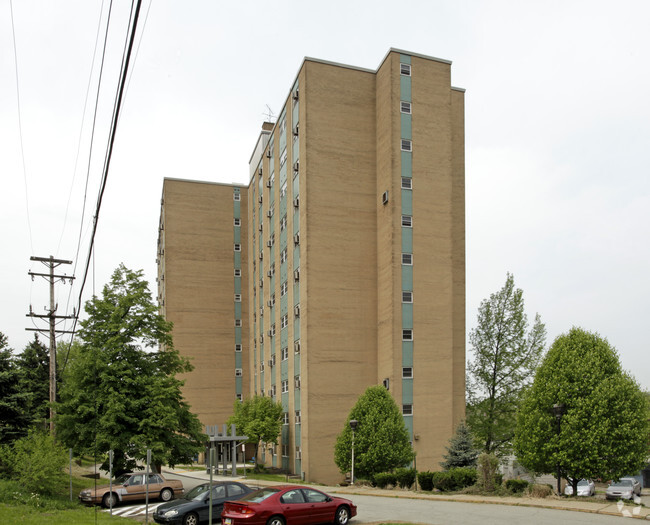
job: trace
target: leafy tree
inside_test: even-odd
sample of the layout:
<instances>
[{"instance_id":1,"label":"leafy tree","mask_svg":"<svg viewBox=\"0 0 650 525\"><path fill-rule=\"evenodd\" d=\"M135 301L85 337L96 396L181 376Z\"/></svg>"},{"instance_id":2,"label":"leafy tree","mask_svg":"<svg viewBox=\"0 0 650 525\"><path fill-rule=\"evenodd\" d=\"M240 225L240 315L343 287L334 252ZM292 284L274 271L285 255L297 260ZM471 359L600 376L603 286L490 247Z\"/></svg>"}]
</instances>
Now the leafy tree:
<instances>
[{"instance_id":1,"label":"leafy tree","mask_svg":"<svg viewBox=\"0 0 650 525\"><path fill-rule=\"evenodd\" d=\"M105 459L109 450L114 450L114 470L118 473L134 469L137 461L146 459L146 449L151 449L154 468L164 463L171 465L190 460L203 446L204 437L200 423L181 394L182 381L174 376L193 369L188 360L180 356L174 347L171 335L172 326L157 311L141 271L134 272L121 265L114 272L110 283L104 286L101 298L95 297L86 303L87 319L80 322L79 338L82 343L71 354L64 374L57 413L58 437L78 453L102 454ZM107 458L101 468L108 470ZM145 351L156 347L160 347L160 351Z\"/></svg>"},{"instance_id":2,"label":"leafy tree","mask_svg":"<svg viewBox=\"0 0 650 525\"><path fill-rule=\"evenodd\" d=\"M439 464L446 470L462 467L476 467L477 459L479 452L473 445L473 437L469 428L462 421L458 426L455 435L450 438L450 443L447 449L448 453L442 457L446 460Z\"/></svg>"},{"instance_id":3,"label":"leafy tree","mask_svg":"<svg viewBox=\"0 0 650 525\"><path fill-rule=\"evenodd\" d=\"M558 465L573 487L573 493L577 495L577 482L583 478L617 479L640 470L647 460L650 426L648 419L648 402L634 380L622 370L616 351L604 338L574 327L568 334L561 335L554 341L538 371L531 389L525 394L518 420L515 449L519 462L529 470L540 473L555 473ZM559 430L551 408L556 404L564 404L565 412L560 421Z\"/></svg>"},{"instance_id":4,"label":"leafy tree","mask_svg":"<svg viewBox=\"0 0 650 525\"><path fill-rule=\"evenodd\" d=\"M409 434L399 409L389 392L382 386L370 386L353 407L335 444L335 462L342 473L350 472L351 468L352 431L348 423L352 420L358 420L358 425L354 433L355 475L364 478L372 479L375 474L406 466L414 459L414 453L411 447Z\"/></svg>"},{"instance_id":5,"label":"leafy tree","mask_svg":"<svg viewBox=\"0 0 650 525\"><path fill-rule=\"evenodd\" d=\"M523 291L515 288L513 276L508 273L504 287L482 302L479 308L477 326L470 333L469 337L474 359L468 363L467 394L467 423L481 449L488 453L507 453L514 435L516 424L516 413L522 392L530 383L541 358L545 344L546 330L537 313L532 328L528 331L528 321L524 309Z\"/></svg>"},{"instance_id":6,"label":"leafy tree","mask_svg":"<svg viewBox=\"0 0 650 525\"><path fill-rule=\"evenodd\" d=\"M279 435L281 430L283 410L281 403L273 401L270 397L256 396L242 401L235 401L233 415L228 419L228 424L235 424L237 429L237 433L248 436L248 442L255 445L255 457L257 462L259 446L261 442L272 443L277 444Z\"/></svg>"},{"instance_id":7,"label":"leafy tree","mask_svg":"<svg viewBox=\"0 0 650 525\"><path fill-rule=\"evenodd\" d=\"M36 334L34 340L30 342L16 359L16 364L22 373L20 384L22 391L30 394L30 397L27 408L28 416L32 422L43 422L49 418L49 350L39 339L38 334Z\"/></svg>"},{"instance_id":8,"label":"leafy tree","mask_svg":"<svg viewBox=\"0 0 650 525\"><path fill-rule=\"evenodd\" d=\"M12 350L8 345L7 337L0 331L0 443L10 443L26 434L29 424L29 418L26 413L26 409L30 396L20 388L21 375L12 355Z\"/></svg>"}]
</instances>

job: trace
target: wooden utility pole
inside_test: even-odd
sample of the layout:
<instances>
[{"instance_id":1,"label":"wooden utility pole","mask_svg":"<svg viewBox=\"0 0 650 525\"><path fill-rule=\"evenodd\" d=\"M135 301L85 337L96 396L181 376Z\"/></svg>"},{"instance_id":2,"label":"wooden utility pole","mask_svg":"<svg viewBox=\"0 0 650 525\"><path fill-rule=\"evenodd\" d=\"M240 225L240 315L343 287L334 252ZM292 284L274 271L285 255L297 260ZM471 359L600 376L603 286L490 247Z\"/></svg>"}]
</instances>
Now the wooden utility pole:
<instances>
[{"instance_id":1,"label":"wooden utility pole","mask_svg":"<svg viewBox=\"0 0 650 525\"><path fill-rule=\"evenodd\" d=\"M65 284L66 280L72 282L74 276L60 275L54 274L54 269L62 264L72 264L72 261L56 259L52 256L47 258L31 256L29 260L41 262L49 268L49 273L39 273L28 271L33 280L36 275L44 278L50 283L50 306L48 314L40 315L33 313L31 305L28 317L49 319L49 390L50 412L50 432L54 435L54 420L55 412L53 406L56 400L56 333L72 333L71 331L57 330L56 325L57 319L72 319L76 318L74 310L72 315L57 315L56 312L58 306L55 302L54 285L58 280ZM44 332L44 329L34 328L26 328L26 330Z\"/></svg>"}]
</instances>

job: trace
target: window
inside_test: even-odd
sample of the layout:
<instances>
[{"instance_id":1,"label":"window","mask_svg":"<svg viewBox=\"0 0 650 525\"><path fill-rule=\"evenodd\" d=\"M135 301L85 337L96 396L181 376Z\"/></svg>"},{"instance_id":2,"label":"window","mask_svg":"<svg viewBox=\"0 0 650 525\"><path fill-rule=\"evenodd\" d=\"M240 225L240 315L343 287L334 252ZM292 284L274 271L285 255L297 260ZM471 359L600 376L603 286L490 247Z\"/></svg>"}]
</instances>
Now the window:
<instances>
[{"instance_id":1,"label":"window","mask_svg":"<svg viewBox=\"0 0 650 525\"><path fill-rule=\"evenodd\" d=\"M295 413L295 424L300 424L301 422L301 414L300 410L296 410Z\"/></svg>"},{"instance_id":2,"label":"window","mask_svg":"<svg viewBox=\"0 0 650 525\"><path fill-rule=\"evenodd\" d=\"M301 387L301 376L299 375L295 376L294 377L294 386L296 389L300 389Z\"/></svg>"},{"instance_id":3,"label":"window","mask_svg":"<svg viewBox=\"0 0 650 525\"><path fill-rule=\"evenodd\" d=\"M286 119L287 118L283 117L280 123L279 127L281 132L284 132L286 129Z\"/></svg>"},{"instance_id":4,"label":"window","mask_svg":"<svg viewBox=\"0 0 650 525\"><path fill-rule=\"evenodd\" d=\"M405 416L412 416L413 414L413 408L412 404L403 404L402 407L402 414Z\"/></svg>"},{"instance_id":5,"label":"window","mask_svg":"<svg viewBox=\"0 0 650 525\"><path fill-rule=\"evenodd\" d=\"M280 198L282 198L286 195L287 189L287 182L285 181L282 185L280 189Z\"/></svg>"},{"instance_id":6,"label":"window","mask_svg":"<svg viewBox=\"0 0 650 525\"><path fill-rule=\"evenodd\" d=\"M305 503L305 501L301 490L290 490L283 495L279 500L284 504L301 504Z\"/></svg>"},{"instance_id":7,"label":"window","mask_svg":"<svg viewBox=\"0 0 650 525\"><path fill-rule=\"evenodd\" d=\"M288 326L288 315L283 315L281 319L281 328L284 328Z\"/></svg>"},{"instance_id":8,"label":"window","mask_svg":"<svg viewBox=\"0 0 650 525\"><path fill-rule=\"evenodd\" d=\"M243 373L241 368L236 368L235 371L235 376L238 377L242 377Z\"/></svg>"},{"instance_id":9,"label":"window","mask_svg":"<svg viewBox=\"0 0 650 525\"><path fill-rule=\"evenodd\" d=\"M229 484L227 487L228 495L230 497L235 496L239 496L244 494L244 489L241 487L237 485L233 484ZM241 396L241 393L237 395Z\"/></svg>"},{"instance_id":10,"label":"window","mask_svg":"<svg viewBox=\"0 0 650 525\"><path fill-rule=\"evenodd\" d=\"M411 329L403 329L403 338L402 336L403 341L412 341L413 339L413 330Z\"/></svg>"},{"instance_id":11,"label":"window","mask_svg":"<svg viewBox=\"0 0 650 525\"><path fill-rule=\"evenodd\" d=\"M402 378L409 379L413 378L413 368L411 367L403 367L402 370Z\"/></svg>"},{"instance_id":12,"label":"window","mask_svg":"<svg viewBox=\"0 0 650 525\"><path fill-rule=\"evenodd\" d=\"M282 445L282 456L284 457L288 457L289 453L289 446L287 445Z\"/></svg>"},{"instance_id":13,"label":"window","mask_svg":"<svg viewBox=\"0 0 650 525\"><path fill-rule=\"evenodd\" d=\"M237 218L234 218L234 226L241 226L241 219Z\"/></svg>"},{"instance_id":14,"label":"window","mask_svg":"<svg viewBox=\"0 0 650 525\"><path fill-rule=\"evenodd\" d=\"M281 284L281 296L287 295L288 287L287 281L286 281Z\"/></svg>"},{"instance_id":15,"label":"window","mask_svg":"<svg viewBox=\"0 0 650 525\"><path fill-rule=\"evenodd\" d=\"M269 210L268 209L267 216L268 218L272 218L274 214L274 207L272 204Z\"/></svg>"},{"instance_id":16,"label":"window","mask_svg":"<svg viewBox=\"0 0 650 525\"><path fill-rule=\"evenodd\" d=\"M269 393L270 397L275 398L276 394L276 385L272 385Z\"/></svg>"},{"instance_id":17,"label":"window","mask_svg":"<svg viewBox=\"0 0 650 525\"><path fill-rule=\"evenodd\" d=\"M242 325L242 320L240 319L236 319L235 322L235 327L241 327Z\"/></svg>"},{"instance_id":18,"label":"window","mask_svg":"<svg viewBox=\"0 0 650 525\"><path fill-rule=\"evenodd\" d=\"M270 296L269 305L271 307L275 306L275 293L274 293Z\"/></svg>"},{"instance_id":19,"label":"window","mask_svg":"<svg viewBox=\"0 0 650 525\"><path fill-rule=\"evenodd\" d=\"M400 74L406 76L411 76L411 66L410 64L400 63Z\"/></svg>"},{"instance_id":20,"label":"window","mask_svg":"<svg viewBox=\"0 0 650 525\"><path fill-rule=\"evenodd\" d=\"M243 398L242 394L236 394L236 398L238 401L242 401L243 399Z\"/></svg>"},{"instance_id":21,"label":"window","mask_svg":"<svg viewBox=\"0 0 650 525\"><path fill-rule=\"evenodd\" d=\"M233 194L234 200L234 201L238 201L242 200L240 198L240 193L235 193Z\"/></svg>"},{"instance_id":22,"label":"window","mask_svg":"<svg viewBox=\"0 0 650 525\"><path fill-rule=\"evenodd\" d=\"M265 368L265 363L263 360L260 364L260 371L263 372L264 372ZM264 395L263 392L262 390L262 395Z\"/></svg>"},{"instance_id":23,"label":"window","mask_svg":"<svg viewBox=\"0 0 650 525\"><path fill-rule=\"evenodd\" d=\"M234 251L237 252L241 252L241 245L242 244L236 243L234 245Z\"/></svg>"},{"instance_id":24,"label":"window","mask_svg":"<svg viewBox=\"0 0 650 525\"><path fill-rule=\"evenodd\" d=\"M270 329L269 331L269 335L271 336L275 336L276 331L275 324L272 324Z\"/></svg>"},{"instance_id":25,"label":"window","mask_svg":"<svg viewBox=\"0 0 650 525\"><path fill-rule=\"evenodd\" d=\"M288 393L288 380L282 380L281 385L281 392L284 393Z\"/></svg>"},{"instance_id":26,"label":"window","mask_svg":"<svg viewBox=\"0 0 650 525\"><path fill-rule=\"evenodd\" d=\"M413 301L413 292L411 291L403 291L402 294L402 302L405 303L412 303Z\"/></svg>"},{"instance_id":27,"label":"window","mask_svg":"<svg viewBox=\"0 0 650 525\"><path fill-rule=\"evenodd\" d=\"M237 302L241 302L241 294L235 294L234 297L234 301Z\"/></svg>"},{"instance_id":28,"label":"window","mask_svg":"<svg viewBox=\"0 0 650 525\"><path fill-rule=\"evenodd\" d=\"M287 152L285 147L280 157L280 166L282 167L286 163L287 157Z\"/></svg>"},{"instance_id":29,"label":"window","mask_svg":"<svg viewBox=\"0 0 650 525\"><path fill-rule=\"evenodd\" d=\"M270 277L274 276L275 272L275 263L271 263L269 270L270 273L269 277Z\"/></svg>"},{"instance_id":30,"label":"window","mask_svg":"<svg viewBox=\"0 0 650 525\"><path fill-rule=\"evenodd\" d=\"M409 253L402 253L402 264L405 265L412 265L413 263L413 255Z\"/></svg>"},{"instance_id":31,"label":"window","mask_svg":"<svg viewBox=\"0 0 650 525\"><path fill-rule=\"evenodd\" d=\"M235 351L237 352L241 352L242 350L242 345L240 344L235 344Z\"/></svg>"},{"instance_id":32,"label":"window","mask_svg":"<svg viewBox=\"0 0 650 525\"><path fill-rule=\"evenodd\" d=\"M412 216L406 215L402 215L401 220L401 224L403 227L407 227L411 228L413 223Z\"/></svg>"},{"instance_id":33,"label":"window","mask_svg":"<svg viewBox=\"0 0 650 525\"><path fill-rule=\"evenodd\" d=\"M288 360L288 347L285 347L281 349L281 358L283 361Z\"/></svg>"},{"instance_id":34,"label":"window","mask_svg":"<svg viewBox=\"0 0 650 525\"><path fill-rule=\"evenodd\" d=\"M280 231L284 231L287 225L287 217L285 214L280 220Z\"/></svg>"},{"instance_id":35,"label":"window","mask_svg":"<svg viewBox=\"0 0 650 525\"><path fill-rule=\"evenodd\" d=\"M411 114L411 103L406 101L401 101L400 104L400 112L406 114Z\"/></svg>"},{"instance_id":36,"label":"window","mask_svg":"<svg viewBox=\"0 0 650 525\"><path fill-rule=\"evenodd\" d=\"M402 177L401 180L401 188L404 189L412 189L412 179L407 177Z\"/></svg>"},{"instance_id":37,"label":"window","mask_svg":"<svg viewBox=\"0 0 650 525\"><path fill-rule=\"evenodd\" d=\"M303 489L303 494L305 494L308 503L323 503L327 502L327 495L319 491L311 489Z\"/></svg>"},{"instance_id":38,"label":"window","mask_svg":"<svg viewBox=\"0 0 650 525\"><path fill-rule=\"evenodd\" d=\"M280 260L281 264L287 261L287 250L286 248L282 250L280 256Z\"/></svg>"},{"instance_id":39,"label":"window","mask_svg":"<svg viewBox=\"0 0 650 525\"><path fill-rule=\"evenodd\" d=\"M289 416L288 412L283 412L282 417L282 424L284 425L288 425L289 423Z\"/></svg>"},{"instance_id":40,"label":"window","mask_svg":"<svg viewBox=\"0 0 650 525\"><path fill-rule=\"evenodd\" d=\"M241 277L241 269L235 269L234 272L234 276L237 277Z\"/></svg>"},{"instance_id":41,"label":"window","mask_svg":"<svg viewBox=\"0 0 650 525\"><path fill-rule=\"evenodd\" d=\"M402 151L411 152L412 150L412 141L407 139L401 139L401 149Z\"/></svg>"}]
</instances>

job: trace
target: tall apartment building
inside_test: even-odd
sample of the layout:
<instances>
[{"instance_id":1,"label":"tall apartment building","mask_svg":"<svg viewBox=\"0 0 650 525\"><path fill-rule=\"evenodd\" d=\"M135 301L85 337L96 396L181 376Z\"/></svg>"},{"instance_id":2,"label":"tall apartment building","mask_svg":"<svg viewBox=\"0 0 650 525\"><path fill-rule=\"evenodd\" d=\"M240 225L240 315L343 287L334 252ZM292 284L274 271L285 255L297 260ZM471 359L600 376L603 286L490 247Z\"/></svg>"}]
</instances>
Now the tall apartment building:
<instances>
[{"instance_id":1,"label":"tall apartment building","mask_svg":"<svg viewBox=\"0 0 650 525\"><path fill-rule=\"evenodd\" d=\"M159 301L168 320L173 321L175 346L192 359L197 369L186 376L185 397L206 425L222 424L231 415L234 399L264 394L282 402L285 411L280 446L265 446L258 460L304 475L307 480L330 483L343 479L333 461L335 439L357 399L369 385L384 384L402 409L420 469L436 469L457 424L464 417L465 328L464 90L450 86L451 62L391 49L376 71L305 58L276 123L265 123L250 160L250 181L247 186L169 179L164 180L159 242Z\"/></svg>"}]
</instances>

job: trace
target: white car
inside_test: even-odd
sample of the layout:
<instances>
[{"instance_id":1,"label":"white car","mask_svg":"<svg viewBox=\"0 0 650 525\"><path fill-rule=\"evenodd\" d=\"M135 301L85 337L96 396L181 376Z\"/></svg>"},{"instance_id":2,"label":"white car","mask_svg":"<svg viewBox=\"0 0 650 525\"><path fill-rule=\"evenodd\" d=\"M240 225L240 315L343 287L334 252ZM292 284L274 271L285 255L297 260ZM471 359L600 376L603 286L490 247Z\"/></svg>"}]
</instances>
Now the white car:
<instances>
[{"instance_id":1,"label":"white car","mask_svg":"<svg viewBox=\"0 0 650 525\"><path fill-rule=\"evenodd\" d=\"M595 496L595 483L591 480L582 479L578 482L577 489L577 496L584 496L588 497L591 496ZM573 488L571 484L567 484L565 489L564 494L568 496L573 496Z\"/></svg>"},{"instance_id":2,"label":"white car","mask_svg":"<svg viewBox=\"0 0 650 525\"><path fill-rule=\"evenodd\" d=\"M641 496L641 486L638 480L630 477L620 478L620 481L612 481L606 491L606 499L632 499L636 496Z\"/></svg>"}]
</instances>

